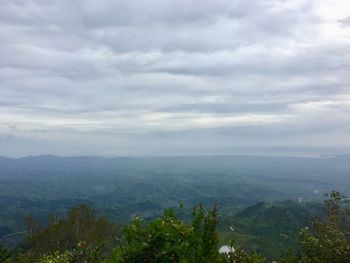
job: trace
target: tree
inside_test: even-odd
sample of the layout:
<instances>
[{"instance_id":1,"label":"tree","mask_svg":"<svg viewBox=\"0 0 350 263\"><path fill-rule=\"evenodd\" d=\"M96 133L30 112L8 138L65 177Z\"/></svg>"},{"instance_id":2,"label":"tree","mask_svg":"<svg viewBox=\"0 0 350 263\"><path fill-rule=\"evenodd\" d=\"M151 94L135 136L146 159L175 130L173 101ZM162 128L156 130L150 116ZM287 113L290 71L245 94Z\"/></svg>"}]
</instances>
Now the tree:
<instances>
[{"instance_id":1,"label":"tree","mask_svg":"<svg viewBox=\"0 0 350 263\"><path fill-rule=\"evenodd\" d=\"M123 262L127 263L146 262L144 263L153 262L163 263L174 262L220 262L221 256L218 252L218 238L216 230L217 222L217 209L206 210L201 206L194 208L192 214L192 221L189 225L183 220L176 216L174 210L170 209L166 210L161 217L148 223L144 223L142 219L138 217L134 218L131 224L125 227L123 231L123 238L121 241L121 245L115 252L112 262Z\"/></svg>"},{"instance_id":2,"label":"tree","mask_svg":"<svg viewBox=\"0 0 350 263\"><path fill-rule=\"evenodd\" d=\"M42 255L49 255L57 252L61 253L67 251L73 251L74 256L85 258L97 257L104 258L109 250L115 245L115 241L118 231L118 227L101 217L97 217L92 209L84 204L76 208L72 208L67 218L60 219L53 215L49 215L49 224L43 228L36 220L31 217L27 218L27 234L25 238L25 244L28 248L28 256L32 256L39 259Z\"/></svg>"},{"instance_id":3,"label":"tree","mask_svg":"<svg viewBox=\"0 0 350 263\"><path fill-rule=\"evenodd\" d=\"M303 228L300 233L299 243L300 251L299 259L303 262L319 262L336 263L349 262L350 256L350 212L347 200L343 195L338 192L334 191L325 196L324 202L326 211L326 219L319 218L313 221L311 229L307 228Z\"/></svg>"}]
</instances>

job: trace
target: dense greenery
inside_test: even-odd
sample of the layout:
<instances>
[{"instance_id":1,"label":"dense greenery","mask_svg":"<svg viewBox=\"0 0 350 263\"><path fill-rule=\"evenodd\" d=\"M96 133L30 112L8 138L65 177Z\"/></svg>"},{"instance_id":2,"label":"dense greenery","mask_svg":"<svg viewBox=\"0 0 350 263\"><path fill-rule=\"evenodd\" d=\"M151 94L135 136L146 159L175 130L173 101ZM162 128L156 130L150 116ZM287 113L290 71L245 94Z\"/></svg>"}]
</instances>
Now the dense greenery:
<instances>
[{"instance_id":1,"label":"dense greenery","mask_svg":"<svg viewBox=\"0 0 350 263\"><path fill-rule=\"evenodd\" d=\"M109 252L112 247L115 246L115 239L117 236L117 226L109 222L103 218L97 218L90 207L82 205L72 209L66 219L60 219L50 213L49 218L49 223L47 227L40 226L39 222L31 217L27 217L27 233L24 242L24 246L28 248L28 253L34 257L38 257L44 251L45 253L52 254L55 252L63 252L67 250L75 249L78 243L78 247L86 249L93 252L94 257L100 257Z\"/></svg>"},{"instance_id":2,"label":"dense greenery","mask_svg":"<svg viewBox=\"0 0 350 263\"><path fill-rule=\"evenodd\" d=\"M207 210L200 206L193 208L191 220L187 221L183 217L183 208L176 212L172 209L168 209L158 218L148 222L144 221L139 217L135 217L131 223L127 225L119 232L118 227L95 215L89 207L81 206L73 209L66 219L59 219L51 215L47 227L38 227L38 223L32 218L28 220L28 231L22 247L22 252L10 251L0 246L0 256L1 262L20 262L24 263L29 262L47 263L94 262L118 263L157 262L161 263L172 262L201 262L205 263L244 262L265 262L266 256L255 252L247 253L236 245L234 232L228 247L234 248L224 255L219 253L219 240L217 228L218 222L218 211L216 207L211 210ZM286 252L278 261L283 262L332 262L336 263L349 262L350 254L350 211L346 198L337 192L333 192L326 196L324 203L326 212L324 218L320 217L314 220L310 228L303 228L300 232L298 239L298 247L293 251Z\"/></svg>"},{"instance_id":3,"label":"dense greenery","mask_svg":"<svg viewBox=\"0 0 350 263\"><path fill-rule=\"evenodd\" d=\"M258 251L271 258L280 256L281 252L288 248L295 249L297 245L298 231L305 226L310 226L311 219L316 216L324 214L321 203L315 202L303 202L301 203L288 200L284 201L271 203L261 202L257 203L229 216L225 214L220 216L220 222L218 228L222 240L228 242L230 238L230 234L227 230L229 226L234 227L237 243L249 251Z\"/></svg>"},{"instance_id":4,"label":"dense greenery","mask_svg":"<svg viewBox=\"0 0 350 263\"><path fill-rule=\"evenodd\" d=\"M295 241L296 233L301 226L308 224L310 217L320 212L318 202L323 193L335 188L345 191L349 188L350 157L346 156L339 156L332 158L250 157L229 156L213 157L132 158L64 157L45 156L14 159L0 157L0 242L14 248L22 238L25 224L24 219L29 213L40 220L40 224L47 224L46 214L51 211L61 218L67 215L70 208L84 203L97 209L98 213L107 217L113 222L128 223L131 217L137 214L148 220L152 220L168 207L173 207L182 201L188 208L199 203L209 207L217 203L220 209L220 223L218 227L221 243L229 238L228 224L237 229L237 243L250 250L258 250L271 257L277 256L282 248L296 245ZM286 199L299 199L303 202L287 201L279 202Z\"/></svg>"},{"instance_id":5,"label":"dense greenery","mask_svg":"<svg viewBox=\"0 0 350 263\"><path fill-rule=\"evenodd\" d=\"M326 220L318 219L313 222L311 229L305 227L300 233L299 245L301 250L301 258L303 262L350 262L350 210L343 196L337 192L333 192L328 196L326 196L325 204L327 213Z\"/></svg>"},{"instance_id":6,"label":"dense greenery","mask_svg":"<svg viewBox=\"0 0 350 263\"><path fill-rule=\"evenodd\" d=\"M350 156L313 158L225 156L150 158L115 158L38 156L15 159L0 157L0 242L13 253L13 248L25 250L29 248L22 242L27 218L30 213L39 227L37 233L45 233L43 226L51 225L52 221L59 222L59 232L65 232L65 223L61 222L61 218L70 218L69 212L71 208L84 204L95 209L98 215L108 219L108 230L112 224L117 230L119 224L126 225L136 216L143 218L143 224L158 220L162 212L169 207L176 207L181 201L187 209L199 203L208 208L217 204L220 211L216 228L219 245L230 243L232 233L230 226L234 229L236 247L241 246L248 253L258 252L269 258L279 258L282 252L289 249L293 251L302 245L297 242L299 230L304 226L312 228L310 219L316 215L324 216L322 210L322 193L335 189L348 194L350 187ZM57 253L61 256L76 250L78 254L76 239L57 248ZM183 209L183 223L189 223L191 219L191 210ZM115 247L115 239L99 250L109 255L111 247ZM54 213L56 217L47 217L48 212ZM48 235L53 236L53 229ZM53 248L48 253L52 255Z\"/></svg>"}]
</instances>

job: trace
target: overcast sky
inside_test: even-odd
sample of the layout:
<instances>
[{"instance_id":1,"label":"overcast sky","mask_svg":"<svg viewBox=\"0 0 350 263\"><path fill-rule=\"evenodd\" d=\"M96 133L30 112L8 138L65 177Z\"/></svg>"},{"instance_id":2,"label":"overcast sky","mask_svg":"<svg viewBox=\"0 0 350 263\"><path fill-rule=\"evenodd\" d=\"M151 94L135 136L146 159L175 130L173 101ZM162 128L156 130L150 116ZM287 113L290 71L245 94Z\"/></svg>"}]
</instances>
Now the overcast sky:
<instances>
[{"instance_id":1,"label":"overcast sky","mask_svg":"<svg viewBox=\"0 0 350 263\"><path fill-rule=\"evenodd\" d=\"M200 1L182 0L127 0L0 0L0 155L19 156L35 154L86 155L102 154L125 155L258 154L285 154L350 153L350 0L344 0L204 0Z\"/></svg>"}]
</instances>

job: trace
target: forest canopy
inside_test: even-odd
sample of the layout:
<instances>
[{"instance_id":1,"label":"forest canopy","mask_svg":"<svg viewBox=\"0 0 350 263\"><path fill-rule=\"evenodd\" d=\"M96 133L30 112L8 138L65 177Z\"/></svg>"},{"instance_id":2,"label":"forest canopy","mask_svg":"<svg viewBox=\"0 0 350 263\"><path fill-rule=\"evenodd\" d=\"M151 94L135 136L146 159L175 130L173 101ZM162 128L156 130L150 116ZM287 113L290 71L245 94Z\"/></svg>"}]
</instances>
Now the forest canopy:
<instances>
[{"instance_id":1,"label":"forest canopy","mask_svg":"<svg viewBox=\"0 0 350 263\"><path fill-rule=\"evenodd\" d=\"M123 263L152 262L251 262L265 262L269 259L264 255L256 251L247 251L243 249L236 243L234 230L232 231L227 253L219 253L218 216L218 208L206 209L202 205L193 207L190 218L184 217L182 204L178 209L167 209L160 217L150 221L146 221L139 217L134 217L131 223L124 226L113 224L106 219L96 215L92 209L85 204L71 209L67 217L61 219L51 214L47 226L42 226L32 217L27 218L27 230L25 238L16 249L10 250L4 247L0 247L0 256L1 262L36 262L40 263L93 262ZM347 262L350 257L350 212L347 198L338 192L334 191L324 197L325 216L314 219L310 227L305 227L300 230L297 242L298 246L294 251L288 250L282 252L277 262Z\"/></svg>"}]
</instances>

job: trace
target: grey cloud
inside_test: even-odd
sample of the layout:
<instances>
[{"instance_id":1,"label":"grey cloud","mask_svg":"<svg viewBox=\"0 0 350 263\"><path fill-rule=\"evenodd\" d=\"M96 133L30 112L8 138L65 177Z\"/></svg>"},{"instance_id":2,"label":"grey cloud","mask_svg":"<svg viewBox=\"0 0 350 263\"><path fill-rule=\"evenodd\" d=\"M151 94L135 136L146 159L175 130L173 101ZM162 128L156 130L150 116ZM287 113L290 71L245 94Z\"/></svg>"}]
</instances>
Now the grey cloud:
<instances>
[{"instance_id":1,"label":"grey cloud","mask_svg":"<svg viewBox=\"0 0 350 263\"><path fill-rule=\"evenodd\" d=\"M219 113L273 113L277 111L282 111L286 109L288 105L282 102L262 102L264 101L256 102L250 102L234 101L234 100L230 103L199 103L178 105L175 107L167 107L158 109L159 111L172 112L201 112L214 113L212 112Z\"/></svg>"},{"instance_id":2,"label":"grey cloud","mask_svg":"<svg viewBox=\"0 0 350 263\"><path fill-rule=\"evenodd\" d=\"M63 37L70 38L72 43L78 42L76 47L83 44L85 39L89 45L106 45L116 52L136 49L141 50L188 50L192 52L199 50L235 49L240 45L252 44L267 37L279 37L294 32L299 24L305 24L310 19L311 15L305 15L306 11L312 7L308 1L304 1L301 5L294 8L283 8L285 3L278 1L256 1L253 5L246 1L200 1L143 1L141 5L139 1L110 1L106 0L97 2L93 1L53 1L49 3L41 1L16 1L6 2L3 6L1 15L6 22L22 26L33 25L22 32L26 34L38 35L44 33L55 41ZM62 44L47 39L45 40L57 46ZM209 36L215 34L214 38Z\"/></svg>"},{"instance_id":3,"label":"grey cloud","mask_svg":"<svg viewBox=\"0 0 350 263\"><path fill-rule=\"evenodd\" d=\"M322 4L306 0L287 1L271 0L246 1L242 0L228 1L173 1L149 0L145 1L79 0L69 1L16 0L0 2L0 123L12 123L16 126L0 125L0 154L58 153L63 154L91 154L105 152L123 154L165 154L230 152L236 149L265 147L271 149L300 147L327 148L348 147L350 86L348 77L350 61L348 17L328 18L317 8ZM80 147L72 148L71 141Z\"/></svg>"},{"instance_id":4,"label":"grey cloud","mask_svg":"<svg viewBox=\"0 0 350 263\"><path fill-rule=\"evenodd\" d=\"M350 27L350 16L339 20L338 21L341 27L345 28Z\"/></svg>"}]
</instances>

